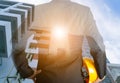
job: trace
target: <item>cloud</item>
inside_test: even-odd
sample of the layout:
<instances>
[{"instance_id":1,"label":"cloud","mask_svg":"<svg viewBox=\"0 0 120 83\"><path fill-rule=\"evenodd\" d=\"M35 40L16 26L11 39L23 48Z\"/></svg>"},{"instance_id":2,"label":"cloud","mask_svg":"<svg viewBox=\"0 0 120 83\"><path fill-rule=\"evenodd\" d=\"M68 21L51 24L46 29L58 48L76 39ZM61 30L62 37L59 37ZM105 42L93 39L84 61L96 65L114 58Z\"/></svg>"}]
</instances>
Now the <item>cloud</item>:
<instances>
[{"instance_id":1,"label":"cloud","mask_svg":"<svg viewBox=\"0 0 120 83\"><path fill-rule=\"evenodd\" d=\"M108 59L111 63L120 64L120 60L119 62L120 58L120 57L119 54L120 56L119 50L120 52L120 44L117 44L118 46L115 45L114 47L114 44L112 44L108 41L105 42L106 46L106 52L108 56L107 57ZM109 56L110 56L110 57L109 58Z\"/></svg>"},{"instance_id":2,"label":"cloud","mask_svg":"<svg viewBox=\"0 0 120 83\"><path fill-rule=\"evenodd\" d=\"M106 47L106 51L107 57L111 63L119 63L120 65L120 52L119 54L120 48L120 42L119 44L120 38L119 39L120 35L120 32L119 34L120 28L120 22L119 18L120 20L119 16L114 15L114 13L112 9L103 1L105 0L74 0L72 1L77 2L81 4L89 6L91 9L97 24L98 28L104 39L104 42Z\"/></svg>"}]
</instances>

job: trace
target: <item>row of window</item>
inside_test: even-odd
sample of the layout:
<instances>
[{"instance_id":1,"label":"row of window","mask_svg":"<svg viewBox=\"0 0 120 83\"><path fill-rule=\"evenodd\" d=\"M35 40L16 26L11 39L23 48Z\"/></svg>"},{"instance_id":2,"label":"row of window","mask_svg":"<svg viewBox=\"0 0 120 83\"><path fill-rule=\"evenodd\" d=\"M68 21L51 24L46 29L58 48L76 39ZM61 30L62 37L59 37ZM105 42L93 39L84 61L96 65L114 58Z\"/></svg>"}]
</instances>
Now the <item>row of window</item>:
<instances>
[{"instance_id":1,"label":"row of window","mask_svg":"<svg viewBox=\"0 0 120 83\"><path fill-rule=\"evenodd\" d=\"M14 49L15 44L18 43L27 31L30 28L28 28L34 19L34 5L30 4L14 2L10 1L0 1L0 57L9 57L11 55L12 51L12 49Z\"/></svg>"}]
</instances>

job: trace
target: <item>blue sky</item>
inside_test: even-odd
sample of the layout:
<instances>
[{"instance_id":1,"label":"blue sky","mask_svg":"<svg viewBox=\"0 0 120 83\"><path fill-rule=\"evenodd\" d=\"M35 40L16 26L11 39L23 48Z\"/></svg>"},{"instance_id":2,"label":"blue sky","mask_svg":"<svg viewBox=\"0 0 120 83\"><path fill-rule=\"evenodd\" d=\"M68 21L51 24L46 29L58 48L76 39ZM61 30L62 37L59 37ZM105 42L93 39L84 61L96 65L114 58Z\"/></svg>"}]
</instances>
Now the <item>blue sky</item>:
<instances>
[{"instance_id":1,"label":"blue sky","mask_svg":"<svg viewBox=\"0 0 120 83\"><path fill-rule=\"evenodd\" d=\"M119 53L120 49L120 0L73 0L71 1L76 2L87 6L90 7L91 10L94 16L94 18L96 21L97 26L100 32L103 37L106 48L106 51L107 57L111 63L120 64L120 51ZM45 3L51 0L14 0L16 1L20 1L24 2L33 3L37 5L40 4Z\"/></svg>"},{"instance_id":2,"label":"blue sky","mask_svg":"<svg viewBox=\"0 0 120 83\"><path fill-rule=\"evenodd\" d=\"M104 41L106 48L107 57L110 61L112 63L120 64L120 51L119 53L120 49L120 42L119 44L120 38L120 32L119 34L120 28L120 4L119 6L120 2L119 0L84 0L84 1L82 0L81 1L80 3L81 3L90 7L92 11L97 24L98 28L102 35L104 39ZM80 0L76 0L79 2Z\"/></svg>"},{"instance_id":3,"label":"blue sky","mask_svg":"<svg viewBox=\"0 0 120 83\"><path fill-rule=\"evenodd\" d=\"M119 15L120 14L120 0L105 0L105 2L112 10L116 15ZM119 16L119 17L120 17L120 16Z\"/></svg>"},{"instance_id":4,"label":"blue sky","mask_svg":"<svg viewBox=\"0 0 120 83\"><path fill-rule=\"evenodd\" d=\"M120 51L119 53L120 49L120 31L119 33L120 29L120 0L72 0L79 3L90 7L92 12L94 16L94 18L96 21L97 26L100 32L104 39L104 42L106 47L106 51L107 57L111 63L120 64Z\"/></svg>"}]
</instances>

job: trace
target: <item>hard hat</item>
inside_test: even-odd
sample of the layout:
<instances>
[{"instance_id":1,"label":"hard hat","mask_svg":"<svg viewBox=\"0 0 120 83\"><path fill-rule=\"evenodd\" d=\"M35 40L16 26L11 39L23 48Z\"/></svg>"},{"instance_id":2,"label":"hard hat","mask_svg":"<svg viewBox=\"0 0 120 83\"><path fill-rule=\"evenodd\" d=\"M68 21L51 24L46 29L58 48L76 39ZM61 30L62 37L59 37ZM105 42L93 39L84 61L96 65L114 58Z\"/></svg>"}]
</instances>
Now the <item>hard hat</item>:
<instances>
[{"instance_id":1,"label":"hard hat","mask_svg":"<svg viewBox=\"0 0 120 83\"><path fill-rule=\"evenodd\" d=\"M83 58L83 69L82 69L84 76L83 74L85 82L88 83L92 83L96 81L98 77L98 76L94 63L92 59L88 58ZM86 74L85 72L86 70Z\"/></svg>"}]
</instances>

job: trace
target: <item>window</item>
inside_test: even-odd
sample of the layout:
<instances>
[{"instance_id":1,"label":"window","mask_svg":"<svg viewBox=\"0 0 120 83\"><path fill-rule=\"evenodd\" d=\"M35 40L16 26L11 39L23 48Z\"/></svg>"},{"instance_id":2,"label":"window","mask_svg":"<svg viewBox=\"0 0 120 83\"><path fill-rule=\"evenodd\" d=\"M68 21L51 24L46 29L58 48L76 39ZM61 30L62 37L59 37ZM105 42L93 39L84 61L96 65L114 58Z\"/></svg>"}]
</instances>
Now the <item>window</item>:
<instances>
[{"instance_id":1,"label":"window","mask_svg":"<svg viewBox=\"0 0 120 83\"><path fill-rule=\"evenodd\" d=\"M5 27L4 26L0 26L0 52L0 56L3 56L1 54L5 54L6 50L6 40Z\"/></svg>"}]
</instances>

